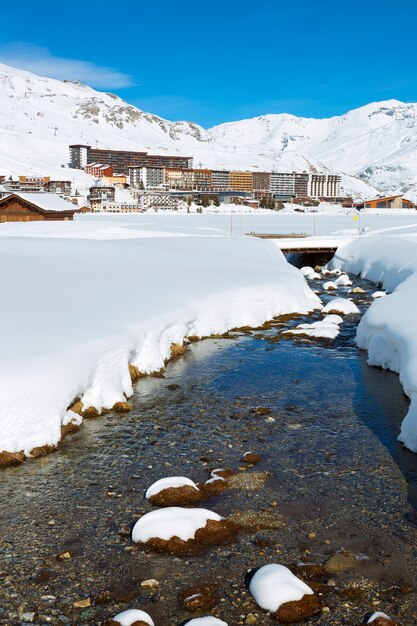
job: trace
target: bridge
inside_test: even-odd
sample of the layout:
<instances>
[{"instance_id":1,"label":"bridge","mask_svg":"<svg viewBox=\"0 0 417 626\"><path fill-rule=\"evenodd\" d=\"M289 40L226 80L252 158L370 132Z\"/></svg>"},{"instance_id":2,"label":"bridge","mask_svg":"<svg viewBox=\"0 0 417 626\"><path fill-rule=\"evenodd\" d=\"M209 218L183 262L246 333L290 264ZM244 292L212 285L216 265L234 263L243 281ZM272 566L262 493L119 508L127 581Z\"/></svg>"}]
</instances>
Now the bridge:
<instances>
[{"instance_id":1,"label":"bridge","mask_svg":"<svg viewBox=\"0 0 417 626\"><path fill-rule=\"evenodd\" d=\"M258 233L252 232L248 235L255 237L272 240L275 242L284 254L313 254L331 256L335 253L340 243L344 238L339 236L312 237L305 233L293 233L289 234L275 233Z\"/></svg>"}]
</instances>

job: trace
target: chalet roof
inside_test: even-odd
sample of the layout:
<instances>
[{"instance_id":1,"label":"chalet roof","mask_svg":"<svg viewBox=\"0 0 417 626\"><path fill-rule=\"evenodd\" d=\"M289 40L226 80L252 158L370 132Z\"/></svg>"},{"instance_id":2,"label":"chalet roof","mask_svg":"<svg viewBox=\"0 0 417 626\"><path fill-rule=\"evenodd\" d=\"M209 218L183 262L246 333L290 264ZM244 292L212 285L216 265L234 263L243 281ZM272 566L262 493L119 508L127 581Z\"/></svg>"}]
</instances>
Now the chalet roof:
<instances>
[{"instance_id":1,"label":"chalet roof","mask_svg":"<svg viewBox=\"0 0 417 626\"><path fill-rule=\"evenodd\" d=\"M10 194L3 199L6 199L12 195L21 198L45 211L61 212L66 211L73 212L75 209L74 204L70 203L59 196L53 193L44 192L32 193L15 192Z\"/></svg>"},{"instance_id":2,"label":"chalet roof","mask_svg":"<svg viewBox=\"0 0 417 626\"><path fill-rule=\"evenodd\" d=\"M379 196L375 198L367 199L363 202L367 203L371 202L387 200L401 197L402 199L404 194L393 194L395 195L383 196Z\"/></svg>"}]
</instances>

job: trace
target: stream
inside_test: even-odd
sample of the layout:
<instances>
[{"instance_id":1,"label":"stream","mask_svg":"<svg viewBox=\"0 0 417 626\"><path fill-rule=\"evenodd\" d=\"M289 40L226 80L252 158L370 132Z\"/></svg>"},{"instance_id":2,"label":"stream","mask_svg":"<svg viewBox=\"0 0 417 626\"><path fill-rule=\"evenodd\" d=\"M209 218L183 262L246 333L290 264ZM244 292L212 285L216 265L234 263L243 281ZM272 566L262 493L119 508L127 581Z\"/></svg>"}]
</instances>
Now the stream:
<instances>
[{"instance_id":1,"label":"stream","mask_svg":"<svg viewBox=\"0 0 417 626\"><path fill-rule=\"evenodd\" d=\"M246 587L245 575L253 569L272 562L285 564L319 591L325 607L322 614L303 623L329 625L361 623L365 612L382 610L403 626L417 624L416 565L417 457L400 446L396 435L409 406L396 374L366 365L366 354L356 348L354 339L359 315L346 316L339 336L333 341L281 336L281 330L321 315L279 317L265 328L234 331L228 337L192 343L184 356L168 365L164 378L144 378L136 386L131 413L124 415L110 414L84 421L81 431L66 438L56 453L0 472L0 624L100 625L117 612L132 607L149 611L157 626L178 626L194 616L177 599L181 591L206 582L215 586L215 604L211 612L233 626L240 624L272 625L269 615L255 604ZM199 483L216 467L229 467L237 471L229 489L200 505L226 516L250 521L232 544L212 548L203 554L178 558L134 546L124 529L152 507L144 498L144 491L154 481L165 476L187 476ZM353 298L363 314L376 287L356 277L350 277L365 293L349 294L350 288L339 288L337 294L322 291L322 280L311 283L324 302L335 295ZM241 460L247 450L260 454L260 462L252 467ZM155 578L160 586L145 590L139 583ZM256 406L268 409L263 416L256 413ZM86 600L84 607L73 606L78 600Z\"/></svg>"}]
</instances>

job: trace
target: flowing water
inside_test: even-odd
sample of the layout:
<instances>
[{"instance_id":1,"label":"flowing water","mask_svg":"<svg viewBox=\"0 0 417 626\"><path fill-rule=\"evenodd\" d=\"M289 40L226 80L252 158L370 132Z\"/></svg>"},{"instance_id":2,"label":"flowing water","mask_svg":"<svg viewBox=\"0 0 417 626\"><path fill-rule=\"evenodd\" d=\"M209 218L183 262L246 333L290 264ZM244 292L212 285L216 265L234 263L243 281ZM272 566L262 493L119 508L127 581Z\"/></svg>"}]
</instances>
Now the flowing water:
<instances>
[{"instance_id":1,"label":"flowing water","mask_svg":"<svg viewBox=\"0 0 417 626\"><path fill-rule=\"evenodd\" d=\"M85 420L80 432L66 439L57 453L1 472L0 477L0 624L101 624L118 611L132 607L148 610L157 626L177 626L193 616L178 601L178 593L197 583L214 583L217 595L213 611L231 626L248 623L272 624L270 617L255 605L246 588L245 574L266 563L278 562L297 570L321 595L325 609L321 616L309 619L306 624L359 624L367 610L383 610L404 626L417 623L415 584L416 531L414 510L417 506L417 457L403 449L396 438L408 404L395 374L366 366L366 355L355 347L354 338L359 316L347 316L336 341L282 338L281 331L305 320L300 318L278 319L268 328L233 333L228 339L206 340L192 345L183 358L168 365L164 378L146 378L138 382L130 415L107 414L95 420ZM200 505L252 523L229 545L219 546L192 557L175 557L137 548L123 529L152 508L144 499L144 490L157 478L180 474L202 482L214 467L231 467L237 471L230 489ZM372 286L354 277L354 283L366 291L353 297L363 313L371 301ZM242 462L243 453L250 449L262 457L254 468ZM324 565L342 549L350 556L344 564ZM150 590L141 589L140 581L157 578L160 587ZM314 285L324 300L333 295L321 292L321 281ZM254 407L269 408L265 415L256 415ZM87 607L74 607L74 602L85 599ZM348 289L340 289L338 295L347 295Z\"/></svg>"}]
</instances>

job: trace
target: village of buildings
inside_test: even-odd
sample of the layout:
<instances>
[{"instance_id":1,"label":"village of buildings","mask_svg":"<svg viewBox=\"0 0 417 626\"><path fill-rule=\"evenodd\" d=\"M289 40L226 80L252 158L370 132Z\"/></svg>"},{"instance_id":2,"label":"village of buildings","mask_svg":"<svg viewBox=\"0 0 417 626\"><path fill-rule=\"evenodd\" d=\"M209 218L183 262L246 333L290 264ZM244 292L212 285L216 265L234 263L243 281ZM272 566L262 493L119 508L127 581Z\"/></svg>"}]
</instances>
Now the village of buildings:
<instances>
[{"instance_id":1,"label":"village of buildings","mask_svg":"<svg viewBox=\"0 0 417 626\"><path fill-rule=\"evenodd\" d=\"M69 146L69 169L83 171L95 180L86 193L80 194L71 180L54 180L49 176L34 176L24 173L16 178L0 174L0 221L24 221L33 219L71 219L74 212L96 212L119 213L172 210L190 210L191 205L202 211L204 207L226 205L240 205L256 209L261 208L277 210L282 209L285 203L293 203L300 207L315 207L321 202L337 204L347 208L365 209L380 208L408 209L415 208L414 204L400 195L375 198L361 202L354 202L352 197L341 195L341 175L327 173L223 170L194 168L193 157L148 154L143 151L128 151L93 148L88 145L77 144Z\"/></svg>"}]
</instances>

